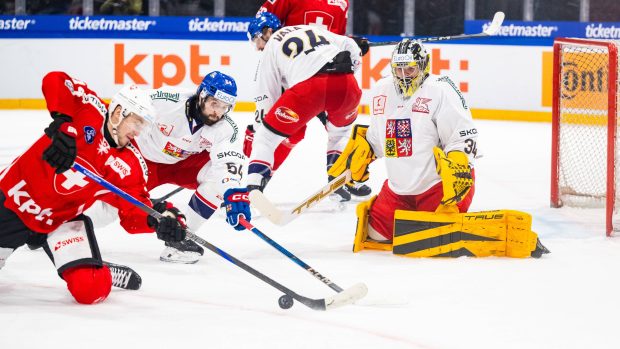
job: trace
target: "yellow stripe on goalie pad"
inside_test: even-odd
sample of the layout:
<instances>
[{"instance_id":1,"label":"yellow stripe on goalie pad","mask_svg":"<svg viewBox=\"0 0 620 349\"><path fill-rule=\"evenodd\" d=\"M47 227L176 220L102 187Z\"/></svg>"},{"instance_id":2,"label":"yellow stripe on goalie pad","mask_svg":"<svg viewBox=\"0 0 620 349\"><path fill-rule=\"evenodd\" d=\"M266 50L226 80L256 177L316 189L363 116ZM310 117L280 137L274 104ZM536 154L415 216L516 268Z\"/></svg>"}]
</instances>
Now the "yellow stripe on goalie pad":
<instances>
[{"instance_id":1,"label":"yellow stripe on goalie pad","mask_svg":"<svg viewBox=\"0 0 620 349\"><path fill-rule=\"evenodd\" d=\"M521 258L530 257L532 251L536 248L537 234L531 230L531 217L528 213L511 210L488 211L454 214L397 210L395 216L393 247L393 253L410 257L449 257L472 256L480 257L493 256L504 256Z\"/></svg>"}]
</instances>

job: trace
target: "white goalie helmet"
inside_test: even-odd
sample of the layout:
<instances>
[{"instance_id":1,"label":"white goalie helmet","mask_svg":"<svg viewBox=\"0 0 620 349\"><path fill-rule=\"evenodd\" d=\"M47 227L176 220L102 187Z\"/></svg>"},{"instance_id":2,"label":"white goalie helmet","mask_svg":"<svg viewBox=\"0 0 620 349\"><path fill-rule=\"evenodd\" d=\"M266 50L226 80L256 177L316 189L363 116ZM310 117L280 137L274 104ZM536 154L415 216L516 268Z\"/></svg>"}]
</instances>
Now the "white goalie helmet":
<instances>
[{"instance_id":1,"label":"white goalie helmet","mask_svg":"<svg viewBox=\"0 0 620 349\"><path fill-rule=\"evenodd\" d=\"M109 105L110 114L115 110L117 106L121 105L121 114L122 118L127 117L131 112L141 117L146 121L150 123L154 122L155 110L152 104L152 101L147 92L134 85L129 85L124 87L113 96Z\"/></svg>"},{"instance_id":2,"label":"white goalie helmet","mask_svg":"<svg viewBox=\"0 0 620 349\"><path fill-rule=\"evenodd\" d=\"M412 96L428 76L430 71L430 55L424 46L420 42L409 39L403 39L395 48L392 54L391 61L391 65L394 84L397 91L402 97L406 99Z\"/></svg>"}]
</instances>

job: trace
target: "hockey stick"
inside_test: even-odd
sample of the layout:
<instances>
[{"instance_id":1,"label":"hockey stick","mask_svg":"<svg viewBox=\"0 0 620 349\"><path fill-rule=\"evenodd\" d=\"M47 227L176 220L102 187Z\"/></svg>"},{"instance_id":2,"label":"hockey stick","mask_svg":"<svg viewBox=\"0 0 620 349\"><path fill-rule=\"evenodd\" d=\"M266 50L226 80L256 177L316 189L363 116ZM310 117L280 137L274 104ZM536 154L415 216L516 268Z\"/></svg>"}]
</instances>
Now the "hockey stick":
<instances>
[{"instance_id":1,"label":"hockey stick","mask_svg":"<svg viewBox=\"0 0 620 349\"><path fill-rule=\"evenodd\" d=\"M179 187L177 188L165 195L159 198L153 199L151 200L153 204L155 204L166 200L172 196L178 193L184 189L186 189L182 187Z\"/></svg>"},{"instance_id":2,"label":"hockey stick","mask_svg":"<svg viewBox=\"0 0 620 349\"><path fill-rule=\"evenodd\" d=\"M307 264L294 255L285 248L279 244L263 233L257 228L243 218L240 218L239 223L247 229L251 231L263 240L275 248L280 252L286 256L291 260L301 267L307 271L313 276L328 286L332 289L337 292L343 292L343 289L339 286Z\"/></svg>"},{"instance_id":3,"label":"hockey stick","mask_svg":"<svg viewBox=\"0 0 620 349\"><path fill-rule=\"evenodd\" d=\"M477 38L490 36L494 36L499 30L503 22L505 17L504 13L500 11L495 13L491 23L483 32L475 34L462 34L449 36L445 36L424 38L415 39L416 41L423 42L432 42L454 40ZM396 45L402 41L387 41L385 42L370 42L369 45L371 47L379 46Z\"/></svg>"},{"instance_id":4,"label":"hockey stick","mask_svg":"<svg viewBox=\"0 0 620 349\"><path fill-rule=\"evenodd\" d=\"M257 190L253 190L249 195L251 204L255 207L273 223L279 225L283 225L287 224L299 216L303 212L314 206L323 199L336 191L347 183L351 181L351 174L350 170L347 170L331 181L325 186L295 206L292 210L288 211L278 209L263 193Z\"/></svg>"},{"instance_id":5,"label":"hockey stick","mask_svg":"<svg viewBox=\"0 0 620 349\"><path fill-rule=\"evenodd\" d=\"M365 296L368 291L367 287L364 283L359 283L335 295L319 299L313 299L302 296L293 291L246 264L191 232L187 230L187 238L197 243L215 253L235 265L282 292L286 295L295 299L301 303L314 310L330 310L342 306L351 304ZM163 217L160 213L120 189L77 163L75 163L72 168L88 177L95 182L136 206L149 215L159 220Z\"/></svg>"}]
</instances>

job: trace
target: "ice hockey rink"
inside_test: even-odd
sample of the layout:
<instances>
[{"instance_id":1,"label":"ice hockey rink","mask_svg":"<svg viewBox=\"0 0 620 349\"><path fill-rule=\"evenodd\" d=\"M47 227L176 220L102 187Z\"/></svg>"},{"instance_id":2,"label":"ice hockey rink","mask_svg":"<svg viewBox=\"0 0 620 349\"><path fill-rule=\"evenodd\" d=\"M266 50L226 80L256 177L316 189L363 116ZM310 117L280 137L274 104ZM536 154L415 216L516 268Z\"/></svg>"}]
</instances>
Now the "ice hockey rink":
<instances>
[{"instance_id":1,"label":"ice hockey rink","mask_svg":"<svg viewBox=\"0 0 620 349\"><path fill-rule=\"evenodd\" d=\"M114 290L104 303L92 306L77 305L43 252L21 248L12 255L0 273L0 348L417 348L421 349L572 348L620 348L619 301L620 238L605 238L603 209L549 208L551 125L547 123L527 123L478 120L479 149L484 155L476 164L476 193L471 210L516 209L533 214L533 229L552 253L538 260L501 258L415 259L398 257L386 252L351 252L355 223L355 203L350 203L340 212L332 202L323 202L286 226L277 227L261 216L252 221L256 227L343 288L365 281L370 291L363 303L324 312L314 311L298 303L284 311L276 304L281 293L210 251L195 265L166 264L158 261L163 245L153 234L128 235L117 223L96 232L104 260L131 266L144 278L140 291ZM305 297L322 298L334 292L249 231L239 232L229 227L220 213L205 224L197 234ZM269 185L264 194L283 207L289 207L325 184L324 159L326 136L319 121L310 122L306 140L302 141ZM0 163L3 167L38 138L49 121L46 111L5 111L0 111ZM370 186L377 192L385 176L384 164L379 159L371 167ZM234 113L241 133L253 115ZM171 198L179 206L186 202L191 192L185 191ZM174 188L158 188L152 195L158 197ZM357 122L368 122L363 115Z\"/></svg>"}]
</instances>

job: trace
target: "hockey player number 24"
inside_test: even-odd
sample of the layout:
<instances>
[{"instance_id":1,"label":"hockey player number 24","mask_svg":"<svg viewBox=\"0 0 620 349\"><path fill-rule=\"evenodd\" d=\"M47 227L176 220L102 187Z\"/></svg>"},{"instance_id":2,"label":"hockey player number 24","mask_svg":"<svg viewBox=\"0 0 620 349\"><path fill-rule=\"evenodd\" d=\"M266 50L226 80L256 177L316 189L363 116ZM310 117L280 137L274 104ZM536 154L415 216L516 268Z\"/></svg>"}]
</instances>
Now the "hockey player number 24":
<instances>
[{"instance_id":1,"label":"hockey player number 24","mask_svg":"<svg viewBox=\"0 0 620 349\"><path fill-rule=\"evenodd\" d=\"M302 38L295 36L291 37L284 42L282 46L282 50L285 55L291 58L295 58L296 57L303 52L306 55L314 51L317 46L326 45L330 43L326 38L320 35L316 35L313 30L307 30L304 32L308 38L309 49L305 50L306 43ZM292 48L291 46L295 46Z\"/></svg>"}]
</instances>

